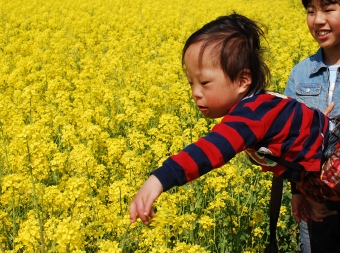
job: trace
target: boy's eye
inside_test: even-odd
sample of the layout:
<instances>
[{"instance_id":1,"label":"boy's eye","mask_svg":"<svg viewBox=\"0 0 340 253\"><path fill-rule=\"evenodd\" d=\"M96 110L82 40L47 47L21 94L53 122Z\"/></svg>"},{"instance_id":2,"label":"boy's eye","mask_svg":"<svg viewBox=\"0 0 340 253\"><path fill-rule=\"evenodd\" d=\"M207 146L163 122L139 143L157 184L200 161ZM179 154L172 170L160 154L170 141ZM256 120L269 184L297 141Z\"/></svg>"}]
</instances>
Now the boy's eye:
<instances>
[{"instance_id":1,"label":"boy's eye","mask_svg":"<svg viewBox=\"0 0 340 253\"><path fill-rule=\"evenodd\" d=\"M202 83L201 81L201 85L205 85L209 82L207 81L203 81Z\"/></svg>"},{"instance_id":2,"label":"boy's eye","mask_svg":"<svg viewBox=\"0 0 340 253\"><path fill-rule=\"evenodd\" d=\"M306 10L307 14L313 14L314 12L313 8L307 8Z\"/></svg>"},{"instance_id":3,"label":"boy's eye","mask_svg":"<svg viewBox=\"0 0 340 253\"><path fill-rule=\"evenodd\" d=\"M325 12L327 12L334 11L336 8L337 7L333 4L329 4L331 5L326 5L325 8Z\"/></svg>"}]
</instances>

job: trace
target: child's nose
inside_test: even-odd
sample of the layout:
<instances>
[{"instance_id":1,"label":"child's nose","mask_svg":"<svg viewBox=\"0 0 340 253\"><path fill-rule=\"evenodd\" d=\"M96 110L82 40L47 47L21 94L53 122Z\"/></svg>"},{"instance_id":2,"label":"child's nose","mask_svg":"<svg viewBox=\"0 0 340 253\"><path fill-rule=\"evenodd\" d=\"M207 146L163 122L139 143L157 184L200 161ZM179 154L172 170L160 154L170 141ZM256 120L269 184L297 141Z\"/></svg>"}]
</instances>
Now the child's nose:
<instances>
[{"instance_id":1,"label":"child's nose","mask_svg":"<svg viewBox=\"0 0 340 253\"><path fill-rule=\"evenodd\" d=\"M315 15L314 24L321 24L325 23L325 14L321 11L316 11Z\"/></svg>"},{"instance_id":2,"label":"child's nose","mask_svg":"<svg viewBox=\"0 0 340 253\"><path fill-rule=\"evenodd\" d=\"M196 99L201 98L202 96L202 92L199 86L200 85L196 85L194 83L191 87L192 91L192 96Z\"/></svg>"}]
</instances>

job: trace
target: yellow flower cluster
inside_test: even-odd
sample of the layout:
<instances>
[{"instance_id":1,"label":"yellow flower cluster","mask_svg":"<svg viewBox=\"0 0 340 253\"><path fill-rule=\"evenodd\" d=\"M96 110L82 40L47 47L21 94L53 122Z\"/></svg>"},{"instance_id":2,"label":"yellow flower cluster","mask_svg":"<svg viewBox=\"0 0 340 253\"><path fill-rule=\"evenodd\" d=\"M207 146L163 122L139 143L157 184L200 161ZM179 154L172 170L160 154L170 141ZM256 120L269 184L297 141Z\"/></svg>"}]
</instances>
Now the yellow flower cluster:
<instances>
[{"instance_id":1,"label":"yellow flower cluster","mask_svg":"<svg viewBox=\"0 0 340 253\"><path fill-rule=\"evenodd\" d=\"M158 167L169 156L208 132L217 121L203 118L195 107L181 64L181 51L186 38L199 27L219 16L236 12L257 20L267 29L266 58L273 76L272 89L283 91L291 67L318 47L307 31L303 8L298 0L278 1L217 0L213 1L147 0L100 0L94 1L84 0L64 1L13 0L0 3L0 210L0 252L219 252L260 252L268 239L268 219L267 214L270 184L270 175L262 174L259 167L252 165L242 153L227 164L196 181L164 193L155 204L157 216L148 227L140 223L130 224L128 210L131 199L153 169ZM294 251L296 236L295 224L289 213L289 199L283 205L279 226L290 240L287 250Z\"/></svg>"}]
</instances>

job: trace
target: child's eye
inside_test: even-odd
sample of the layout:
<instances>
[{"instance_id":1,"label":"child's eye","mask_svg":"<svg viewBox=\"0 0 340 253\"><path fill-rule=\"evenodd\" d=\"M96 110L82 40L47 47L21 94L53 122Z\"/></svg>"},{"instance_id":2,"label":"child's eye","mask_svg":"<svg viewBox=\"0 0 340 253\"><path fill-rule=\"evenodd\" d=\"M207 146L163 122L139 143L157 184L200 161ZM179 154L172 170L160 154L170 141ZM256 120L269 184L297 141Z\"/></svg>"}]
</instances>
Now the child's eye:
<instances>
[{"instance_id":1,"label":"child's eye","mask_svg":"<svg viewBox=\"0 0 340 253\"><path fill-rule=\"evenodd\" d=\"M307 10L306 11L308 15L309 13L309 15L314 13L314 10L311 8L307 8Z\"/></svg>"},{"instance_id":2,"label":"child's eye","mask_svg":"<svg viewBox=\"0 0 340 253\"><path fill-rule=\"evenodd\" d=\"M336 8L337 7L333 5L335 4L331 4L326 6L325 7L325 12L330 12L335 10Z\"/></svg>"},{"instance_id":3,"label":"child's eye","mask_svg":"<svg viewBox=\"0 0 340 253\"><path fill-rule=\"evenodd\" d=\"M205 85L208 84L208 81L205 81L201 82L201 85Z\"/></svg>"}]
</instances>

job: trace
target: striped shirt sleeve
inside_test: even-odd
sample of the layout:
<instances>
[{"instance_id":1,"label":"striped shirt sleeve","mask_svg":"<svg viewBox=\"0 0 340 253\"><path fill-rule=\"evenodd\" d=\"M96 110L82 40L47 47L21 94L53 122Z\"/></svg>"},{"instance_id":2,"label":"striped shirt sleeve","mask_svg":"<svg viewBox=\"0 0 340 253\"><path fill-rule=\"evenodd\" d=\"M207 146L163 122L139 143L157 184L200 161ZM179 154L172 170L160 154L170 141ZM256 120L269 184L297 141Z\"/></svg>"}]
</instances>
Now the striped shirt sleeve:
<instances>
[{"instance_id":1,"label":"striped shirt sleeve","mask_svg":"<svg viewBox=\"0 0 340 253\"><path fill-rule=\"evenodd\" d=\"M214 127L211 132L194 143L186 147L179 153L168 158L160 168L156 169L153 173L161 182L165 191L176 185L182 185L203 175L215 168L219 168L233 158L237 153L250 148L255 150L264 147L272 151L274 155L279 156L291 161L298 162L312 170L320 167L321 148L323 141L321 132L327 131L324 117L321 112L309 108L292 99L285 99L267 94L263 94L242 100L223 118L221 122ZM271 168L263 168L264 171L271 170L278 175L283 171L278 172Z\"/></svg>"}]
</instances>

